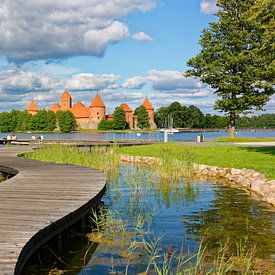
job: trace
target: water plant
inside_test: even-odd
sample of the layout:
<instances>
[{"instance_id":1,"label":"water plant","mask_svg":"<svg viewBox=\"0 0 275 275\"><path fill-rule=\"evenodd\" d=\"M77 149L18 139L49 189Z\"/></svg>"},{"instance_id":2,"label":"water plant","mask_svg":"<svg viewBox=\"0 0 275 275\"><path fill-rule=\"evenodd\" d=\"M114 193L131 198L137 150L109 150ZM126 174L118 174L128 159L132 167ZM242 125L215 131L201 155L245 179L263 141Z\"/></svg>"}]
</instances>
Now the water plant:
<instances>
[{"instance_id":1,"label":"water plant","mask_svg":"<svg viewBox=\"0 0 275 275\"><path fill-rule=\"evenodd\" d=\"M29 152L24 154L25 157L33 159L38 160L49 162L53 162L69 164L73 164L96 168L106 173L108 177L115 177L119 169L120 159L120 155L117 153L116 146L110 148L104 147L95 146L91 152L82 149L74 146L56 144L38 149L33 152Z\"/></svg>"}]
</instances>

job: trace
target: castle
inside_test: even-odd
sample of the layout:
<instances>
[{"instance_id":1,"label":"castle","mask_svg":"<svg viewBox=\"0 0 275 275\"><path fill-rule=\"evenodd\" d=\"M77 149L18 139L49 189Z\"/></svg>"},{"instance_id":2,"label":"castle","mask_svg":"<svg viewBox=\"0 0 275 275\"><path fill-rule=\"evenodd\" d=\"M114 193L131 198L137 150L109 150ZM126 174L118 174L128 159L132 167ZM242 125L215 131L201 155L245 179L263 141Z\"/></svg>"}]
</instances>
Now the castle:
<instances>
[{"instance_id":1,"label":"castle","mask_svg":"<svg viewBox=\"0 0 275 275\"><path fill-rule=\"evenodd\" d=\"M99 94L97 93L94 98L93 98L89 107L86 107L83 103L79 101L73 104L71 95L68 90L65 90L61 96L60 103L54 103L49 110L50 110L56 113L58 110L64 111L68 110L72 112L80 128L92 129L96 129L99 122L103 119L107 120L112 121L114 118L113 114L106 114L106 107ZM137 129L138 116L134 115L133 110L129 107L127 103L123 103L119 106L125 111L125 117L126 121L129 125L130 129ZM154 121L154 108L147 97L142 104L146 109L148 113L150 128L156 128L156 125ZM26 110L29 114L35 115L39 110L37 104L32 100Z\"/></svg>"}]
</instances>

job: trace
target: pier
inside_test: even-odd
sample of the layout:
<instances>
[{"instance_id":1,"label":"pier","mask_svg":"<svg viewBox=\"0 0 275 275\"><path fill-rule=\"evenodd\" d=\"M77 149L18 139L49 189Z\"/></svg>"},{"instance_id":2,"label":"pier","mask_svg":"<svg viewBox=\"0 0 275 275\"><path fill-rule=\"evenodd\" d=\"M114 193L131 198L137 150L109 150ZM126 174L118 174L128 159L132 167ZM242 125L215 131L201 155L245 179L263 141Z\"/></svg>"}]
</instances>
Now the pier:
<instances>
[{"instance_id":1,"label":"pier","mask_svg":"<svg viewBox=\"0 0 275 275\"><path fill-rule=\"evenodd\" d=\"M92 207L95 207L103 195L105 190L106 178L104 174L95 169L72 165L45 163L19 157L17 156L24 152L32 150L27 146L12 146L8 147L0 148L0 171L16 175L13 177L0 183L0 275L20 274L26 263L32 254L42 245L82 218L89 212Z\"/></svg>"}]
</instances>

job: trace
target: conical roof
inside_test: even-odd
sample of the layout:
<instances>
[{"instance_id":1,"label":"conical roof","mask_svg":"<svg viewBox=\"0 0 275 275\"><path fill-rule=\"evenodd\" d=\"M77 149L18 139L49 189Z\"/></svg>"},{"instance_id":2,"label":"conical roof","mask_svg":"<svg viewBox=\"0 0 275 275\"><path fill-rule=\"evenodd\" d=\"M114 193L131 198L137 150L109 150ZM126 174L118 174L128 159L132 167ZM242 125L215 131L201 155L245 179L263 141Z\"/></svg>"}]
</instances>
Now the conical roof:
<instances>
[{"instance_id":1,"label":"conical roof","mask_svg":"<svg viewBox=\"0 0 275 275\"><path fill-rule=\"evenodd\" d=\"M61 99L71 99L71 96L68 90L64 90L63 94L61 95Z\"/></svg>"},{"instance_id":2,"label":"conical roof","mask_svg":"<svg viewBox=\"0 0 275 275\"><path fill-rule=\"evenodd\" d=\"M89 113L89 108L85 107L85 105L81 102L76 102L73 107L73 108L69 110L72 112L76 119L77 118L89 118L90 112Z\"/></svg>"},{"instance_id":3,"label":"conical roof","mask_svg":"<svg viewBox=\"0 0 275 275\"><path fill-rule=\"evenodd\" d=\"M39 110L37 105L34 100L31 100L31 101L26 110L29 111L38 111Z\"/></svg>"},{"instance_id":4,"label":"conical roof","mask_svg":"<svg viewBox=\"0 0 275 275\"><path fill-rule=\"evenodd\" d=\"M128 105L127 103L123 103L119 106L123 109L124 112L132 112L132 110Z\"/></svg>"},{"instance_id":5,"label":"conical roof","mask_svg":"<svg viewBox=\"0 0 275 275\"><path fill-rule=\"evenodd\" d=\"M81 102L79 101L75 103L73 107L74 108L83 108L84 107L85 109L85 105Z\"/></svg>"},{"instance_id":6,"label":"conical roof","mask_svg":"<svg viewBox=\"0 0 275 275\"><path fill-rule=\"evenodd\" d=\"M92 102L90 106L88 107L104 107L105 109L105 105L102 100L98 93L97 93Z\"/></svg>"},{"instance_id":7,"label":"conical roof","mask_svg":"<svg viewBox=\"0 0 275 275\"><path fill-rule=\"evenodd\" d=\"M154 108L147 97L146 97L142 105L148 110L154 110Z\"/></svg>"},{"instance_id":8,"label":"conical roof","mask_svg":"<svg viewBox=\"0 0 275 275\"><path fill-rule=\"evenodd\" d=\"M54 103L50 109L51 111L55 111L54 112L59 110L60 108L60 104L56 103Z\"/></svg>"}]
</instances>

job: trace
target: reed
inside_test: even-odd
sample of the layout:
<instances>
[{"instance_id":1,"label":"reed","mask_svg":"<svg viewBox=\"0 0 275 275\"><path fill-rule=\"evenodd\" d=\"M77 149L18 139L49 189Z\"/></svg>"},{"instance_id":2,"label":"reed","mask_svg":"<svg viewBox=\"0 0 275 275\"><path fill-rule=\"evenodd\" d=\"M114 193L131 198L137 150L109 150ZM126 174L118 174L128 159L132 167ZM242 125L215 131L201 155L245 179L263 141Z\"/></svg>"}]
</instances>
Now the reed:
<instances>
[{"instance_id":1,"label":"reed","mask_svg":"<svg viewBox=\"0 0 275 275\"><path fill-rule=\"evenodd\" d=\"M130 229L123 219L118 217L118 213L112 213L113 211L104 209L97 212L92 212L92 218L94 229L92 233L88 235L89 241L99 243L113 248L117 247L113 252L123 258L122 262L124 265L124 274L128 274L131 267L141 264L144 268L143 274L156 274L160 275L179 274L212 274L216 275L225 274L271 274L271 269L258 264L255 255L255 247L248 247L242 242L238 243L236 252L232 253L229 241L224 244L220 244L220 246L216 253L211 255L211 251L208 250L207 239L202 239L199 245L197 252L192 254L188 250L185 254L183 245L178 253L170 246L165 250L161 244L162 236L156 236L150 228L150 226L144 217L140 216L137 217L135 225ZM116 266L113 260L112 269L113 274L116 274ZM115 255L110 256L114 259Z\"/></svg>"},{"instance_id":2,"label":"reed","mask_svg":"<svg viewBox=\"0 0 275 275\"><path fill-rule=\"evenodd\" d=\"M57 144L35 150L34 152L30 152L23 154L27 158L48 162L52 162L70 164L80 165L89 167L96 168L106 173L108 177L115 177L119 169L120 160L120 156L117 152L116 147L109 148L103 147L94 147L92 151L89 152L79 149L75 146L68 146Z\"/></svg>"}]
</instances>

